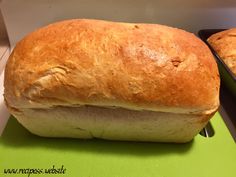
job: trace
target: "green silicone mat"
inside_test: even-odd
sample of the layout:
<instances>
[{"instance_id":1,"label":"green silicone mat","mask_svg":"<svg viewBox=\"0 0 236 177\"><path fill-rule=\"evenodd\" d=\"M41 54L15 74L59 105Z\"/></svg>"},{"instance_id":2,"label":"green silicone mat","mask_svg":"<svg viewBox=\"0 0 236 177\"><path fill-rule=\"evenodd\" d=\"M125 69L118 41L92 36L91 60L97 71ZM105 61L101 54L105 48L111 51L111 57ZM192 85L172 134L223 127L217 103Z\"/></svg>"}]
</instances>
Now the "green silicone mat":
<instances>
[{"instance_id":1,"label":"green silicone mat","mask_svg":"<svg viewBox=\"0 0 236 177\"><path fill-rule=\"evenodd\" d=\"M207 138L197 135L192 142L185 144L146 143L130 142L122 142L99 140L60 139L52 138L42 138L31 134L18 123L15 119L11 117L3 134L0 138L0 176L22 177L26 176L39 177L128 177L197 177L235 177L236 173L235 169L236 165L236 145L228 130L218 112L211 121L213 127L215 131L215 135L211 138ZM15 173L8 174L3 173L9 170L19 170ZM57 170L52 170L53 166ZM31 169L32 174L28 174Z\"/></svg>"}]
</instances>

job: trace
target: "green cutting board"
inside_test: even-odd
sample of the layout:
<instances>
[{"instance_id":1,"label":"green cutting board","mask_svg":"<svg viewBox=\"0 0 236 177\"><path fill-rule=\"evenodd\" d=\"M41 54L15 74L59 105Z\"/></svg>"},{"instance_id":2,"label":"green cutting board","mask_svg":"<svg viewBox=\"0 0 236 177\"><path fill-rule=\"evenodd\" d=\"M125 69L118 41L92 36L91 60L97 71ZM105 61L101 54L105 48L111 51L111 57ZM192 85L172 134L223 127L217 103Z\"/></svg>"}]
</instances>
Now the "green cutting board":
<instances>
[{"instance_id":1,"label":"green cutting board","mask_svg":"<svg viewBox=\"0 0 236 177\"><path fill-rule=\"evenodd\" d=\"M215 131L215 135L211 138L207 138L197 135L192 142L185 144L146 143L130 142L123 142L99 140L60 139L52 138L42 138L31 134L18 123L15 119L11 117L3 134L0 138L0 176L6 176L17 177L21 176L50 177L54 176L59 177L179 177L236 177L236 145L228 130L218 112L211 121L213 127ZM7 174L3 172L9 169L10 170L14 169L18 170L23 169L17 174ZM30 170L34 169L35 174L27 174ZM53 168L57 170L47 170Z\"/></svg>"}]
</instances>

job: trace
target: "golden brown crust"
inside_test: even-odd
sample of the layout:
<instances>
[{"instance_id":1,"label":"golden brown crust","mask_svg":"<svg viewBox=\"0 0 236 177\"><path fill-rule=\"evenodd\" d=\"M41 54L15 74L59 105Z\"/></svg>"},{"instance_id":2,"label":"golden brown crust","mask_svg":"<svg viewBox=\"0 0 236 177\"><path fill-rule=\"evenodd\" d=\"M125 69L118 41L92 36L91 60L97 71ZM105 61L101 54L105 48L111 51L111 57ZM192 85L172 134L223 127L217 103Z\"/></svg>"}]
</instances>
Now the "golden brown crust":
<instances>
[{"instance_id":1,"label":"golden brown crust","mask_svg":"<svg viewBox=\"0 0 236 177\"><path fill-rule=\"evenodd\" d=\"M208 41L213 48L217 53L223 60L225 63L236 76L236 28L233 28L231 29L220 32L214 34L208 38Z\"/></svg>"},{"instance_id":2,"label":"golden brown crust","mask_svg":"<svg viewBox=\"0 0 236 177\"><path fill-rule=\"evenodd\" d=\"M119 23L95 20L71 20L55 23L40 29L30 34L17 44L7 63L5 73L5 99L9 106L17 108L31 108L50 107L58 105L85 105L114 106L135 109L141 109L168 112L194 112L215 111L219 105L219 76L217 66L210 51L204 43L193 35L182 30L155 24L141 24Z\"/></svg>"}]
</instances>

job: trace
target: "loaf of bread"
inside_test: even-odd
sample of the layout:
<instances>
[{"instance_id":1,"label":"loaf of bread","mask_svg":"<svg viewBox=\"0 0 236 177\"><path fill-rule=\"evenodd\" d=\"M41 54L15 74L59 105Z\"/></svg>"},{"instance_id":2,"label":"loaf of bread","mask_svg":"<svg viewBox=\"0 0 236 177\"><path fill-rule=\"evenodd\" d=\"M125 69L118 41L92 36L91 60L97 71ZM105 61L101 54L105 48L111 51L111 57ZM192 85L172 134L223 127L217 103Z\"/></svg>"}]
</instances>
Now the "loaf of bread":
<instances>
[{"instance_id":1,"label":"loaf of bread","mask_svg":"<svg viewBox=\"0 0 236 177\"><path fill-rule=\"evenodd\" d=\"M5 91L4 95L7 107L17 120L31 132L38 135L47 137L100 138L114 140L177 142L186 142L191 140L206 124L216 111L219 105L219 75L216 63L208 47L200 40L192 34L182 30L161 25L153 24L138 24L111 22L99 20L77 19L55 23L42 28L28 35L18 43L10 56L5 69Z\"/></svg>"},{"instance_id":2,"label":"loaf of bread","mask_svg":"<svg viewBox=\"0 0 236 177\"><path fill-rule=\"evenodd\" d=\"M208 40L209 43L219 56L225 63L236 77L236 28L233 28L231 29L216 33L209 37Z\"/></svg>"}]
</instances>

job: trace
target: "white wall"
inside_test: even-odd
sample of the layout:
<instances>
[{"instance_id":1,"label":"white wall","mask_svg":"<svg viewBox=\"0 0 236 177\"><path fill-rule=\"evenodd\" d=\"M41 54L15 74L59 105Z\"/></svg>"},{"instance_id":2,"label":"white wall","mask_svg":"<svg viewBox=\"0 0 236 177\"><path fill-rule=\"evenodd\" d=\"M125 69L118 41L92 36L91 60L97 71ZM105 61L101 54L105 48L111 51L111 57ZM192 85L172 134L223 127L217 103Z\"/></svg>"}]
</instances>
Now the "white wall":
<instances>
[{"instance_id":1,"label":"white wall","mask_svg":"<svg viewBox=\"0 0 236 177\"><path fill-rule=\"evenodd\" d=\"M73 18L89 18L104 19L116 21L151 23L159 23L182 28L195 33L200 29L207 28L227 28L236 26L236 0L155 0L79 0L40 0L36 1L30 0L2 0L1 5L2 12L4 17L11 44L13 45L27 33L39 27L58 20Z\"/></svg>"}]
</instances>

